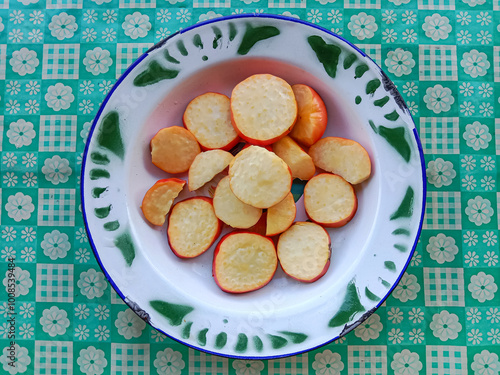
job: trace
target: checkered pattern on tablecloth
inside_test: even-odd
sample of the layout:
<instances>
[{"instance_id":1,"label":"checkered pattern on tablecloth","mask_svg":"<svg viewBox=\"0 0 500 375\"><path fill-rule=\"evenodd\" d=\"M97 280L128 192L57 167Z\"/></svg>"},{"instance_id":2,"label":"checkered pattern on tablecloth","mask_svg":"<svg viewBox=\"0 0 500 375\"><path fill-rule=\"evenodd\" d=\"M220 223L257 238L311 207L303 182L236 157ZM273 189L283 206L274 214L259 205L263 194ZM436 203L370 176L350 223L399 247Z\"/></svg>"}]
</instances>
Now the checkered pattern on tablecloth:
<instances>
[{"instance_id":1,"label":"checkered pattern on tablecloth","mask_svg":"<svg viewBox=\"0 0 500 375\"><path fill-rule=\"evenodd\" d=\"M423 45L419 45L419 62L420 66L419 73L419 79L423 81L453 81L457 80L458 76L456 46Z\"/></svg>"},{"instance_id":2,"label":"checkered pattern on tablecloth","mask_svg":"<svg viewBox=\"0 0 500 375\"><path fill-rule=\"evenodd\" d=\"M380 345L352 346L348 346L348 358L347 367L349 375L383 375L387 374L387 347Z\"/></svg>"},{"instance_id":3,"label":"checkered pattern on tablecloth","mask_svg":"<svg viewBox=\"0 0 500 375\"><path fill-rule=\"evenodd\" d=\"M464 283L463 268L424 268L424 281L425 303L426 306L465 306L464 293Z\"/></svg>"},{"instance_id":4,"label":"checkered pattern on tablecloth","mask_svg":"<svg viewBox=\"0 0 500 375\"><path fill-rule=\"evenodd\" d=\"M34 375L73 375L73 341L35 341L34 366Z\"/></svg>"},{"instance_id":5,"label":"checkered pattern on tablecloth","mask_svg":"<svg viewBox=\"0 0 500 375\"><path fill-rule=\"evenodd\" d=\"M43 53L43 64L42 79L77 79L79 74L80 48L80 44L44 44Z\"/></svg>"},{"instance_id":6,"label":"checkered pattern on tablecloth","mask_svg":"<svg viewBox=\"0 0 500 375\"><path fill-rule=\"evenodd\" d=\"M420 138L424 152L428 154L460 154L460 141L459 137L460 133L458 117L442 117L438 118L434 117L429 118L421 117L420 120Z\"/></svg>"},{"instance_id":7,"label":"checkered pattern on tablecloth","mask_svg":"<svg viewBox=\"0 0 500 375\"><path fill-rule=\"evenodd\" d=\"M462 216L461 211L461 196L460 192L434 191L429 191L427 195L423 229L461 229L462 226L461 221Z\"/></svg>"},{"instance_id":8,"label":"checkered pattern on tablecloth","mask_svg":"<svg viewBox=\"0 0 500 375\"><path fill-rule=\"evenodd\" d=\"M111 375L146 375L150 374L149 367L150 349L148 344L127 344L111 343Z\"/></svg>"},{"instance_id":9,"label":"checkered pattern on tablecloth","mask_svg":"<svg viewBox=\"0 0 500 375\"><path fill-rule=\"evenodd\" d=\"M38 226L73 226L75 218L75 189L64 189L44 188L40 188L38 192Z\"/></svg>"},{"instance_id":10,"label":"checkered pattern on tablecloth","mask_svg":"<svg viewBox=\"0 0 500 375\"><path fill-rule=\"evenodd\" d=\"M455 346L426 346L426 357L427 363L426 374L431 375L447 375L445 374L462 375L469 374L467 367L467 355L465 347Z\"/></svg>"},{"instance_id":11,"label":"checkered pattern on tablecloth","mask_svg":"<svg viewBox=\"0 0 500 375\"><path fill-rule=\"evenodd\" d=\"M228 359L223 357L212 356L205 353L189 349L189 374L194 374L199 375L203 374L220 375L224 375L228 373Z\"/></svg>"},{"instance_id":12,"label":"checkered pattern on tablecloth","mask_svg":"<svg viewBox=\"0 0 500 375\"><path fill-rule=\"evenodd\" d=\"M36 302L73 302L73 265L63 264L45 264L37 263L37 273L36 278L37 282L36 291Z\"/></svg>"},{"instance_id":13,"label":"checkered pattern on tablecloth","mask_svg":"<svg viewBox=\"0 0 500 375\"><path fill-rule=\"evenodd\" d=\"M73 152L76 150L77 126L77 116L69 115L49 115L51 116L42 115L40 118L40 126L39 151L66 152L64 151Z\"/></svg>"},{"instance_id":14,"label":"checkered pattern on tablecloth","mask_svg":"<svg viewBox=\"0 0 500 375\"><path fill-rule=\"evenodd\" d=\"M271 360L268 363L268 375L284 375L292 373L302 374L307 373L308 365L308 355L297 355L295 356L286 358Z\"/></svg>"}]
</instances>

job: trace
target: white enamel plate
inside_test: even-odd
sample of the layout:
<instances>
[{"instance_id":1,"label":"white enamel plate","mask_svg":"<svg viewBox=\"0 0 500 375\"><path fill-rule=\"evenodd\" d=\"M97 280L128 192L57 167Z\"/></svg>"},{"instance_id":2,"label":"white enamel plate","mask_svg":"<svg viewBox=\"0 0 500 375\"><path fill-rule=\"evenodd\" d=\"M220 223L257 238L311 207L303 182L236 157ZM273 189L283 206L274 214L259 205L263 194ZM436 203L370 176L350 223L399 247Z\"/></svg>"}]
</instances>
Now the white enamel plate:
<instances>
[{"instance_id":1,"label":"white enamel plate","mask_svg":"<svg viewBox=\"0 0 500 375\"><path fill-rule=\"evenodd\" d=\"M419 140L410 114L394 85L373 61L346 41L325 30L298 20L268 15L245 15L217 19L183 30L153 48L137 60L118 81L104 102L93 124L83 161L82 184L83 209L89 238L103 271L118 293L137 314L151 325L176 340L197 349L221 355L244 358L271 358L295 354L315 348L346 334L371 314L391 292L403 274L413 253L421 227L425 198L425 171ZM294 281L279 269L271 282L260 290L240 295L227 294L218 288L212 277L213 248L198 258L187 260L178 259L169 248L166 235L166 226L159 228L149 225L143 217L140 207L145 192L159 179L170 177L151 163L149 141L160 128L171 126L182 126L182 115L188 101L209 90L229 95L237 83L255 73L269 73L279 76L291 84L302 83L314 87L326 104L329 120L325 136L339 136L356 140L368 150L373 164L373 175L355 188L360 203L355 218L345 227L329 230L332 241L331 266L323 278L311 284ZM298 199L298 219L305 219L302 200ZM303 184L295 183L292 192L299 199ZM198 195L208 195L214 186L210 185ZM189 197L189 193L183 192L179 199Z\"/></svg>"}]
</instances>

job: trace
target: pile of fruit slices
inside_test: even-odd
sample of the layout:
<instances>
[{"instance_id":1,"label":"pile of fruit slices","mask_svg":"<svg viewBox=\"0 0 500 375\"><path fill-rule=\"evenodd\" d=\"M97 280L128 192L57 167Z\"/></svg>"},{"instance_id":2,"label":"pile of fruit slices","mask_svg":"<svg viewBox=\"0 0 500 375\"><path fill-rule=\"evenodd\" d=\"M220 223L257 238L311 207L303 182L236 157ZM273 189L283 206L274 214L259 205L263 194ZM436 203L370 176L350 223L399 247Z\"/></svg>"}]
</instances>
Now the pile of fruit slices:
<instances>
[{"instance_id":1,"label":"pile of fruit slices","mask_svg":"<svg viewBox=\"0 0 500 375\"><path fill-rule=\"evenodd\" d=\"M152 139L150 145L153 164L169 174L188 173L188 190L196 191L220 174L225 176L219 181L212 198L199 196L182 200L174 205L174 201L185 186L186 181L172 177L157 181L145 194L141 207L145 218L153 225L163 226L169 213L167 234L170 247L179 258L193 258L207 251L217 240L224 224L235 229L219 240L213 259L213 275L216 283L224 292L243 293L262 288L273 278L279 263L286 275L303 282L313 282L325 274L329 267L331 254L330 237L324 227L339 227L348 223L357 211L357 197L353 186L367 179L371 173L371 163L368 153L360 144L352 140L336 137L323 137L327 124L327 110L321 98L310 86L302 84L290 85L281 78L268 74L255 74L242 81L233 89L231 97L211 92L196 97L188 105L183 116L184 127L174 126L161 129ZM308 181L304 189L304 207L310 222L296 222L296 205L290 190L294 178ZM234 156L230 151L242 140L247 144Z\"/></svg>"}]
</instances>

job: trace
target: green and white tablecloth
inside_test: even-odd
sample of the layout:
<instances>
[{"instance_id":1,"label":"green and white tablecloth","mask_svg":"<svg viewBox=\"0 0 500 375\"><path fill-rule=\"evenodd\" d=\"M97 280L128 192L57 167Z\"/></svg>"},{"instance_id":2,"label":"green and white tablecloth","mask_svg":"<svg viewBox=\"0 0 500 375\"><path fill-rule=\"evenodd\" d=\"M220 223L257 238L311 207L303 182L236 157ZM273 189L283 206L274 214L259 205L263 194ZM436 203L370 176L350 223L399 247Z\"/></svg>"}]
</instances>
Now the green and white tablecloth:
<instances>
[{"instance_id":1,"label":"green and white tablecloth","mask_svg":"<svg viewBox=\"0 0 500 375\"><path fill-rule=\"evenodd\" d=\"M498 234L500 219L499 159L500 151L500 0L94 0L0 0L0 257L0 374L185 374L189 373L286 374L465 374L494 375L500 372L500 268ZM302 355L267 361L241 361L214 356L193 350L162 335L137 318L111 288L97 264L85 234L79 192L82 155L91 122L108 90L129 64L154 43L182 28L213 17L247 12L285 14L315 23L344 36L369 54L393 79L409 106L419 130L426 159L428 190L426 213L421 238L407 272L387 302L362 325L341 340ZM15 292L8 294L12 282L16 283ZM8 356L15 351L15 364Z\"/></svg>"}]
</instances>

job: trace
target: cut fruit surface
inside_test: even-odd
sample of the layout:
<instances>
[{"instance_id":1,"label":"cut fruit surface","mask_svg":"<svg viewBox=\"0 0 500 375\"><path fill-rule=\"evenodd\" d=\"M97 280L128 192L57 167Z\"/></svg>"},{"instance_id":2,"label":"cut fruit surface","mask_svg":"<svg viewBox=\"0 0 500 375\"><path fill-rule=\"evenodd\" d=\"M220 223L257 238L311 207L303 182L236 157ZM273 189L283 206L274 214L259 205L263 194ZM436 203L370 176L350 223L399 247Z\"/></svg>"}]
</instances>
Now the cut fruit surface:
<instances>
[{"instance_id":1,"label":"cut fruit surface","mask_svg":"<svg viewBox=\"0 0 500 375\"><path fill-rule=\"evenodd\" d=\"M324 228L317 224L309 222L296 222L285 232L281 234L278 241L277 252L280 264L285 273L297 280L305 282L312 282L317 280L326 273L329 267L331 251L330 246L330 236Z\"/></svg>"},{"instance_id":2,"label":"cut fruit surface","mask_svg":"<svg viewBox=\"0 0 500 375\"><path fill-rule=\"evenodd\" d=\"M167 234L170 247L175 254L182 258L192 258L200 255L210 248L220 234L222 227L220 220L216 216L213 207L211 198L206 197L193 197L184 200L176 204L172 209L169 219Z\"/></svg>"},{"instance_id":3,"label":"cut fruit surface","mask_svg":"<svg viewBox=\"0 0 500 375\"><path fill-rule=\"evenodd\" d=\"M188 176L188 187L191 192L200 188L215 177L219 173L223 171L229 164L233 158L232 154L226 151L220 150L212 150L203 152L197 155L189 169Z\"/></svg>"},{"instance_id":4,"label":"cut fruit surface","mask_svg":"<svg viewBox=\"0 0 500 375\"><path fill-rule=\"evenodd\" d=\"M310 147L322 137L325 131L328 122L327 111L324 102L316 91L307 85L301 84L297 84L292 86L293 91L297 102L298 110L298 116L297 121L290 134L291 137L304 146Z\"/></svg>"},{"instance_id":5,"label":"cut fruit surface","mask_svg":"<svg viewBox=\"0 0 500 375\"><path fill-rule=\"evenodd\" d=\"M229 170L230 185L231 189L238 199L245 203L258 208L267 208L275 205L282 201L290 191L292 182L292 178L290 169L284 161L275 154L262 147L256 146L251 146L238 153L230 163Z\"/></svg>"},{"instance_id":6,"label":"cut fruit surface","mask_svg":"<svg viewBox=\"0 0 500 375\"><path fill-rule=\"evenodd\" d=\"M175 178L170 178L168 179L163 179L156 182L146 193L142 201L141 209L146 219L153 225L160 226L164 224L167 215L170 211L173 202L182 190L186 182L183 180Z\"/></svg>"},{"instance_id":7,"label":"cut fruit surface","mask_svg":"<svg viewBox=\"0 0 500 375\"><path fill-rule=\"evenodd\" d=\"M213 275L217 284L223 291L231 293L243 293L259 289L269 283L276 271L278 262L275 247L272 241L268 238L255 233L243 232L232 232L223 237L220 241L214 253L213 268Z\"/></svg>"},{"instance_id":8,"label":"cut fruit surface","mask_svg":"<svg viewBox=\"0 0 500 375\"><path fill-rule=\"evenodd\" d=\"M195 137L203 148L207 150L216 149L230 150L238 141L239 137L233 126L231 121L230 100L227 96L218 93L210 92L198 96L189 103L183 115L183 121L184 125Z\"/></svg>"},{"instance_id":9,"label":"cut fruit surface","mask_svg":"<svg viewBox=\"0 0 500 375\"><path fill-rule=\"evenodd\" d=\"M316 169L312 159L293 139L288 136L285 136L273 144L273 151L290 167L293 178L298 178L302 180L308 180L314 176Z\"/></svg>"},{"instance_id":10,"label":"cut fruit surface","mask_svg":"<svg viewBox=\"0 0 500 375\"><path fill-rule=\"evenodd\" d=\"M309 154L312 158L315 165L324 170L341 176L351 184L357 184L367 179L371 173L371 163L370 158L366 150L357 142L353 140L337 137L325 137L314 144L309 150Z\"/></svg>"},{"instance_id":11,"label":"cut fruit surface","mask_svg":"<svg viewBox=\"0 0 500 375\"><path fill-rule=\"evenodd\" d=\"M353 186L340 176L327 173L322 173L309 180L304 189L304 205L306 213L311 220L326 227L339 227L348 223L355 215L357 208L357 199Z\"/></svg>"},{"instance_id":12,"label":"cut fruit surface","mask_svg":"<svg viewBox=\"0 0 500 375\"><path fill-rule=\"evenodd\" d=\"M251 206L239 200L234 194L230 188L229 177L224 177L218 184L214 194L213 201L215 213L219 219L228 225L234 228L246 229L255 225L259 220L262 214L262 209Z\"/></svg>"},{"instance_id":13,"label":"cut fruit surface","mask_svg":"<svg viewBox=\"0 0 500 375\"><path fill-rule=\"evenodd\" d=\"M273 75L267 74L257 74L249 77L241 82L233 89L231 97L231 112L233 125L235 129L241 137L250 143L263 146L272 143L288 133L292 128L295 123L297 116L297 105L293 91L290 85L282 79Z\"/></svg>"},{"instance_id":14,"label":"cut fruit surface","mask_svg":"<svg viewBox=\"0 0 500 375\"><path fill-rule=\"evenodd\" d=\"M187 171L195 158L201 151L199 144L193 135L185 128L177 126L170 127L161 129L153 138L150 143L152 160L153 164L168 173L182 173Z\"/></svg>"},{"instance_id":15,"label":"cut fruit surface","mask_svg":"<svg viewBox=\"0 0 500 375\"><path fill-rule=\"evenodd\" d=\"M293 223L295 219L296 215L296 207L294 199L292 193L288 193L288 195L281 202L274 206L268 208L267 213L267 217L266 236L272 236L281 233L288 229Z\"/></svg>"}]
</instances>

